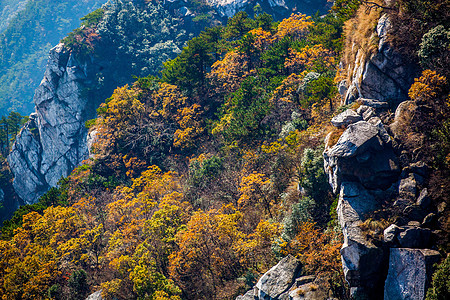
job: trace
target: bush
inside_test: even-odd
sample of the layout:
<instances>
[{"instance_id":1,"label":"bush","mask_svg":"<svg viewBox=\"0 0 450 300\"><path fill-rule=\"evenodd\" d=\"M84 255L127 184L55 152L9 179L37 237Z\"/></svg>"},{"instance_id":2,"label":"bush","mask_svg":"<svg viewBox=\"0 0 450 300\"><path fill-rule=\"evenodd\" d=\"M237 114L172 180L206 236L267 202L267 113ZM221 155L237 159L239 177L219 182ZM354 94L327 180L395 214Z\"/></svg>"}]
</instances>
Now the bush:
<instances>
[{"instance_id":1,"label":"bush","mask_svg":"<svg viewBox=\"0 0 450 300\"><path fill-rule=\"evenodd\" d=\"M450 30L446 29L443 25L438 25L430 30L425 34L423 35L418 54L421 66L426 69L432 69L444 74L444 72L448 72L448 66L450 62L450 56L449 52L450 46Z\"/></svg>"},{"instance_id":2,"label":"bush","mask_svg":"<svg viewBox=\"0 0 450 300\"><path fill-rule=\"evenodd\" d=\"M71 291L71 299L84 299L86 295L87 295L89 291L89 287L87 281L87 276L86 272L82 269L73 272L70 277L68 281L68 284Z\"/></svg>"},{"instance_id":3,"label":"bush","mask_svg":"<svg viewBox=\"0 0 450 300\"><path fill-rule=\"evenodd\" d=\"M426 297L426 300L441 300L450 299L450 255L448 255L446 259L439 265L435 273L433 274L432 285L428 290Z\"/></svg>"}]
</instances>

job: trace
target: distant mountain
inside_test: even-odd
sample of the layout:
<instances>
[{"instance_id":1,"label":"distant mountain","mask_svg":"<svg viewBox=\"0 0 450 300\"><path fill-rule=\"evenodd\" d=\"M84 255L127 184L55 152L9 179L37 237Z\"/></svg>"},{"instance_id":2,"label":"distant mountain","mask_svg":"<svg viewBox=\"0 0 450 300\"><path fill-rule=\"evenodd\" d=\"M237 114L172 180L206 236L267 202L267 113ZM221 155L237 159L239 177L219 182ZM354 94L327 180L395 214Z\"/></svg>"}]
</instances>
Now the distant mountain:
<instances>
[{"instance_id":1,"label":"distant mountain","mask_svg":"<svg viewBox=\"0 0 450 300\"><path fill-rule=\"evenodd\" d=\"M19 11L23 10L28 1L29 0L1 0L0 3L0 32L2 32L8 27L10 20L16 16Z\"/></svg>"},{"instance_id":2,"label":"distant mountain","mask_svg":"<svg viewBox=\"0 0 450 300\"><path fill-rule=\"evenodd\" d=\"M4 115L13 110L27 115L32 111L34 106L32 100L35 89L39 84L46 65L48 51L73 29L81 24L80 18L103 4L107 0L84 0L80 1L70 0L53 1L49 0L23 1L17 0L2 0L0 4L0 105L0 115Z\"/></svg>"}]
</instances>

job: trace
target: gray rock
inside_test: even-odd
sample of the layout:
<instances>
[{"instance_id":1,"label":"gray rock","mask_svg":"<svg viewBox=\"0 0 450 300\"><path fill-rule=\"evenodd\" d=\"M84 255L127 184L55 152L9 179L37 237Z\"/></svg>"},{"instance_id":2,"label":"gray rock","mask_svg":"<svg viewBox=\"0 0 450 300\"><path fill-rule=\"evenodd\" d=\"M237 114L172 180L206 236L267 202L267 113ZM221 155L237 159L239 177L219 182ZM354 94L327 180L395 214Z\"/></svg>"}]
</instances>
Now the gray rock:
<instances>
[{"instance_id":1,"label":"gray rock","mask_svg":"<svg viewBox=\"0 0 450 300\"><path fill-rule=\"evenodd\" d=\"M99 290L88 296L85 300L103 300L103 298L101 294L102 292L103 291Z\"/></svg>"},{"instance_id":2,"label":"gray rock","mask_svg":"<svg viewBox=\"0 0 450 300\"><path fill-rule=\"evenodd\" d=\"M440 257L439 252L427 249L416 249L390 248L389 270L384 289L384 300L401 300L405 299L412 300L420 300L425 298L426 292L429 285L432 272L431 268L433 264L439 261Z\"/></svg>"},{"instance_id":3,"label":"gray rock","mask_svg":"<svg viewBox=\"0 0 450 300\"><path fill-rule=\"evenodd\" d=\"M346 80L342 80L338 85L338 91L341 96L341 98L344 98L347 92L348 88L348 84Z\"/></svg>"},{"instance_id":4,"label":"gray rock","mask_svg":"<svg viewBox=\"0 0 450 300\"><path fill-rule=\"evenodd\" d=\"M396 242L396 238L398 234L401 230L397 225L393 224L392 223L389 227L384 230L383 235L384 242L389 243L394 243Z\"/></svg>"},{"instance_id":5,"label":"gray rock","mask_svg":"<svg viewBox=\"0 0 450 300\"><path fill-rule=\"evenodd\" d=\"M357 108L357 113L362 116L364 112L368 109L369 109L369 106L363 105L361 105L361 106Z\"/></svg>"},{"instance_id":6,"label":"gray rock","mask_svg":"<svg viewBox=\"0 0 450 300\"><path fill-rule=\"evenodd\" d=\"M363 118L366 122L367 121L371 118L376 116L375 110L373 108L369 107L363 114Z\"/></svg>"},{"instance_id":7,"label":"gray rock","mask_svg":"<svg viewBox=\"0 0 450 300\"><path fill-rule=\"evenodd\" d=\"M298 287L307 283L313 282L316 278L316 276L312 275L308 275L310 276L303 276L296 279L295 283L297 287Z\"/></svg>"},{"instance_id":8,"label":"gray rock","mask_svg":"<svg viewBox=\"0 0 450 300\"><path fill-rule=\"evenodd\" d=\"M402 198L395 200L393 204L393 207L403 211L405 208L413 204L414 203L407 199L403 199Z\"/></svg>"},{"instance_id":9,"label":"gray rock","mask_svg":"<svg viewBox=\"0 0 450 300\"><path fill-rule=\"evenodd\" d=\"M88 102L86 97L82 96L82 92L86 87L88 80L88 73L95 73L98 66L91 64L88 68L88 63L79 61L62 43L50 50L46 72L40 86L36 89L34 99L36 112L30 115L29 121L17 137L8 159L14 178L13 187L21 199L28 204L34 203L39 197L51 187L56 185L61 177L65 177L89 155L86 141L87 131L84 125L85 121L94 117L96 104Z\"/></svg>"},{"instance_id":10,"label":"gray rock","mask_svg":"<svg viewBox=\"0 0 450 300\"><path fill-rule=\"evenodd\" d=\"M324 149L324 166L329 178L330 185L332 186L334 193L338 192L342 181L358 181L363 184L365 188L371 189L388 188L397 178L400 172L398 165L397 158L393 151L389 137L385 131L383 126L376 126L364 121L360 121L356 123L349 125L337 142L333 147Z\"/></svg>"},{"instance_id":11,"label":"gray rock","mask_svg":"<svg viewBox=\"0 0 450 300\"><path fill-rule=\"evenodd\" d=\"M395 112L394 122L389 126L390 130L394 136L394 137L398 138L403 136L404 134L404 126L408 126L409 124L408 123L417 107L417 106L414 101L402 101L398 106Z\"/></svg>"},{"instance_id":12,"label":"gray rock","mask_svg":"<svg viewBox=\"0 0 450 300\"><path fill-rule=\"evenodd\" d=\"M341 189L337 209L338 219L344 235L344 243L340 251L345 278L351 287L364 287L370 289L375 287L378 283L380 279L380 269L382 265L383 255L383 251L372 244L363 233L359 226L365 219L367 214L374 211L378 208L378 204L374 197L358 183L350 182L342 182Z\"/></svg>"},{"instance_id":13,"label":"gray rock","mask_svg":"<svg viewBox=\"0 0 450 300\"><path fill-rule=\"evenodd\" d=\"M407 199L412 201L416 199L417 187L417 183L414 176L411 174L406 178L400 179L398 191L399 192L399 196L403 198L403 199Z\"/></svg>"},{"instance_id":14,"label":"gray rock","mask_svg":"<svg viewBox=\"0 0 450 300\"><path fill-rule=\"evenodd\" d=\"M258 298L255 298L254 294L254 290L252 289L248 291L243 295L241 295L236 298L236 300L254 300Z\"/></svg>"},{"instance_id":15,"label":"gray rock","mask_svg":"<svg viewBox=\"0 0 450 300\"><path fill-rule=\"evenodd\" d=\"M359 98L355 101L357 102L364 106L366 106L375 109L385 109L389 108L389 103L387 102L375 99L361 98Z\"/></svg>"},{"instance_id":16,"label":"gray rock","mask_svg":"<svg viewBox=\"0 0 450 300\"><path fill-rule=\"evenodd\" d=\"M413 204L406 207L403 211L403 215L407 217L410 220L421 222L425 217L427 215L427 211L423 209L419 206Z\"/></svg>"},{"instance_id":17,"label":"gray rock","mask_svg":"<svg viewBox=\"0 0 450 300\"><path fill-rule=\"evenodd\" d=\"M256 284L257 294L256 296L260 299L268 299L266 300L277 299L282 294L288 291L289 288L293 285L301 270L301 264L294 256L288 255L263 275Z\"/></svg>"},{"instance_id":18,"label":"gray rock","mask_svg":"<svg viewBox=\"0 0 450 300\"><path fill-rule=\"evenodd\" d=\"M428 191L426 188L421 191L419 196L416 202L416 205L420 206L422 209L426 209L430 206L431 202L431 200L428 195Z\"/></svg>"},{"instance_id":19,"label":"gray rock","mask_svg":"<svg viewBox=\"0 0 450 300\"><path fill-rule=\"evenodd\" d=\"M339 114L332 118L331 123L336 127L340 127L355 123L362 120L362 118L358 113L351 109L347 109L347 110Z\"/></svg>"},{"instance_id":20,"label":"gray rock","mask_svg":"<svg viewBox=\"0 0 450 300\"><path fill-rule=\"evenodd\" d=\"M411 226L405 226L400 228L401 230L397 237L398 240L401 247L406 248L427 248L429 245L431 234L431 230L424 228L415 227Z\"/></svg>"}]
</instances>

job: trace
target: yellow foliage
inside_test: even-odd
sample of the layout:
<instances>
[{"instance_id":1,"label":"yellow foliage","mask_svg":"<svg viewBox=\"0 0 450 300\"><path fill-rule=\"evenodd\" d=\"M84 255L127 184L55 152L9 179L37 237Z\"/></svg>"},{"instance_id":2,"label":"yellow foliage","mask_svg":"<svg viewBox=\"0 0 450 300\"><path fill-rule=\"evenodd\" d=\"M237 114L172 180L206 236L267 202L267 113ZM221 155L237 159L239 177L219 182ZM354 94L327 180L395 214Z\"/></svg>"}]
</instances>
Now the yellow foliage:
<instances>
[{"instance_id":1,"label":"yellow foliage","mask_svg":"<svg viewBox=\"0 0 450 300\"><path fill-rule=\"evenodd\" d=\"M198 138L204 133L203 122L201 116L202 113L200 104L194 104L189 107L185 107L179 111L180 115L178 122L181 129L177 129L174 135L174 141L173 145L182 149L192 148L198 140Z\"/></svg>"},{"instance_id":2,"label":"yellow foliage","mask_svg":"<svg viewBox=\"0 0 450 300\"><path fill-rule=\"evenodd\" d=\"M254 45L259 51L261 51L265 49L274 42L275 38L270 32L266 31L265 32L262 28L258 28L250 31L248 32L253 36L255 40Z\"/></svg>"},{"instance_id":3,"label":"yellow foliage","mask_svg":"<svg viewBox=\"0 0 450 300\"><path fill-rule=\"evenodd\" d=\"M271 100L274 103L275 99L279 99L282 101L291 102L294 100L293 96L296 92L300 83L301 83L303 79L307 72L304 72L299 75L298 75L294 73L290 74L287 78L283 80L281 84L275 89L274 94L274 95Z\"/></svg>"},{"instance_id":4,"label":"yellow foliage","mask_svg":"<svg viewBox=\"0 0 450 300\"><path fill-rule=\"evenodd\" d=\"M414 82L409 90L408 94L411 99L417 102L427 102L432 100L437 97L437 96L442 90L446 84L446 78L443 76L441 76L434 71L430 70L423 70L421 78L415 78Z\"/></svg>"},{"instance_id":5,"label":"yellow foliage","mask_svg":"<svg viewBox=\"0 0 450 300\"><path fill-rule=\"evenodd\" d=\"M102 297L106 300L115 299L118 292L120 291L121 287L122 280L120 279L113 279L113 280L105 282L101 284Z\"/></svg>"},{"instance_id":6,"label":"yellow foliage","mask_svg":"<svg viewBox=\"0 0 450 300\"><path fill-rule=\"evenodd\" d=\"M247 67L247 62L243 54L237 51L229 51L222 60L216 61L211 67L210 73L208 73L207 78L211 80L212 85L217 87L215 92L222 93L227 93L236 91L239 87L241 82L248 76L252 74L246 72L248 68Z\"/></svg>"},{"instance_id":7,"label":"yellow foliage","mask_svg":"<svg viewBox=\"0 0 450 300\"><path fill-rule=\"evenodd\" d=\"M305 36L308 31L308 27L314 23L311 18L311 17L304 14L293 14L288 18L282 20L278 26L276 36L279 40L286 36L290 36L295 39L299 39Z\"/></svg>"},{"instance_id":8,"label":"yellow foliage","mask_svg":"<svg viewBox=\"0 0 450 300\"><path fill-rule=\"evenodd\" d=\"M177 86L166 83L161 83L159 90L154 92L152 96L153 101L155 106L158 110L159 114L166 119L176 119L178 116L178 111L183 108L186 102L187 97L183 96L181 92Z\"/></svg>"},{"instance_id":9,"label":"yellow foliage","mask_svg":"<svg viewBox=\"0 0 450 300\"><path fill-rule=\"evenodd\" d=\"M327 277L333 277L338 276L342 272L342 268L340 256L340 249L342 245L342 236L340 232L329 230L322 232L317 229L315 223L311 222L303 222L297 229L297 234L295 238L289 242L282 241L278 244L281 248L281 253L285 255L292 254L301 260L305 267L306 272Z\"/></svg>"}]
</instances>

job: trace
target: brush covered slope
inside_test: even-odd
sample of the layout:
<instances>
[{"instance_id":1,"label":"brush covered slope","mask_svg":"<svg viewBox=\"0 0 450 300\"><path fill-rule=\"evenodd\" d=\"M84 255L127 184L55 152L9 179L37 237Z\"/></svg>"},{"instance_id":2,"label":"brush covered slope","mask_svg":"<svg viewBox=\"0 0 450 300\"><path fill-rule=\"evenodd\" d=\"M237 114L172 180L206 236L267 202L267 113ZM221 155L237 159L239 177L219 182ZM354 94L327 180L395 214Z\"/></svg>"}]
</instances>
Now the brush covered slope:
<instances>
[{"instance_id":1,"label":"brush covered slope","mask_svg":"<svg viewBox=\"0 0 450 300\"><path fill-rule=\"evenodd\" d=\"M14 188L22 202L28 204L35 203L41 195L51 187L55 187L58 179L69 175L73 168L80 165L82 160L87 158L89 140L84 123L95 116L99 104L109 97L115 88L135 81L135 77L159 74L163 62L177 56L189 38L198 34L202 28L226 21L226 17L220 14L220 5L210 6L203 2L186 2L113 1L83 18L82 27L75 30L62 40L61 44L51 50L45 76L34 96L35 112L30 117L30 121L19 136L8 158L11 170L15 177ZM289 7L283 7L277 14L289 16ZM277 3L262 5L273 11L278 9ZM247 9L250 4L245 2L243 7L236 8ZM262 8L259 4L254 10L259 13ZM12 199L7 199L7 203L13 203Z\"/></svg>"},{"instance_id":2,"label":"brush covered slope","mask_svg":"<svg viewBox=\"0 0 450 300\"><path fill-rule=\"evenodd\" d=\"M441 264L430 287L431 263L440 261L448 253L448 183L449 173L448 122L449 110L448 83L439 65L425 64L420 55L412 57L409 63L418 71L405 99L368 99L363 92L352 100L338 94L337 83L349 79L345 74L358 52L349 35L342 35L357 18L365 18L365 7L351 6L358 1L337 1L332 11L323 18L296 14L275 23L268 14L260 13L253 18L239 12L224 26L210 28L189 41L177 57L164 63L161 77L140 77L135 83L117 88L98 110L98 117L90 123L90 158L41 197L38 203L21 207L10 221L4 222L0 244L0 293L7 299L82 299L92 293L105 299L311 299L361 297L395 299L424 298L427 290L429 299L445 299L447 260ZM409 2L398 1L391 9L372 8L379 13L366 33L376 36L381 13L386 13L386 18L433 21L421 29L424 42L441 25L433 13L434 5L419 16L408 10ZM387 30L385 40L380 30L375 43L387 43L360 62L366 65L387 46L396 49L395 31ZM445 60L447 53L427 51L436 57L431 62ZM374 86L375 81L363 76L359 86ZM413 45L420 54L424 43ZM405 261L411 271L403 274ZM349 58L338 67L341 56ZM341 101L353 102L342 107Z\"/></svg>"}]
</instances>

